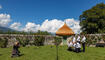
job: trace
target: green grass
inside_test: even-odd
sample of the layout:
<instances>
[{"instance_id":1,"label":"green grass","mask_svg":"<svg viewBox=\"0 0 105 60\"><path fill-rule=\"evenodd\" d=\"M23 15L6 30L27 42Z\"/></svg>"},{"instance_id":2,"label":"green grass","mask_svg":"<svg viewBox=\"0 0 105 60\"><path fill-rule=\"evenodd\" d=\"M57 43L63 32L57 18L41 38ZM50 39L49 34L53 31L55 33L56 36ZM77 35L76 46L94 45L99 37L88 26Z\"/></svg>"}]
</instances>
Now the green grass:
<instances>
[{"instance_id":1,"label":"green grass","mask_svg":"<svg viewBox=\"0 0 105 60\"><path fill-rule=\"evenodd\" d=\"M21 47L20 50L22 54L25 54L19 57L13 58L11 58L11 52L12 48L0 48L0 60L56 60L56 47L55 46L51 48L50 46L42 46L38 48L34 46L30 46L32 47ZM86 52L84 54L83 52L79 53L71 52L67 51L67 46L59 46L59 53L58 51L59 55L58 58L59 56L59 60L105 60L105 48L96 48L90 47L86 48Z\"/></svg>"}]
</instances>

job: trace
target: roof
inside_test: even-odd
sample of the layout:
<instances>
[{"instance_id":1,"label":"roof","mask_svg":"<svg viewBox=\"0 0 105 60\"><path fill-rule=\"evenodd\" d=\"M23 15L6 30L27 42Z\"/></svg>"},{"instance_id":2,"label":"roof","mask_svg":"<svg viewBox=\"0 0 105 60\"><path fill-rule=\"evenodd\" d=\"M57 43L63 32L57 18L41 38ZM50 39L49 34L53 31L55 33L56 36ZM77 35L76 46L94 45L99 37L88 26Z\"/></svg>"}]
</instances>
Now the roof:
<instances>
[{"instance_id":1,"label":"roof","mask_svg":"<svg viewBox=\"0 0 105 60\"><path fill-rule=\"evenodd\" d=\"M66 23L62 26L62 27L57 30L59 31L56 31L56 35L73 35L74 33L71 28L68 27Z\"/></svg>"}]
</instances>

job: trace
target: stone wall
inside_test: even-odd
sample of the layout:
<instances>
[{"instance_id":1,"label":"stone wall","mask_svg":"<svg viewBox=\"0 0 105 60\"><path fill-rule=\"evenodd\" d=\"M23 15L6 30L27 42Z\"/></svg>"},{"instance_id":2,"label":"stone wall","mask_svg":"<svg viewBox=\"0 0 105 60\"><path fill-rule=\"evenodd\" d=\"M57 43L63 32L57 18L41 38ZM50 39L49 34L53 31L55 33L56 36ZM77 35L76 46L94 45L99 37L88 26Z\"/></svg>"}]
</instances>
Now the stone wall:
<instances>
[{"instance_id":1,"label":"stone wall","mask_svg":"<svg viewBox=\"0 0 105 60\"><path fill-rule=\"evenodd\" d=\"M15 42L19 39L16 38L22 39L20 40L24 39L28 39L30 44L31 43L35 40L35 37L42 36L44 37L44 45L54 45L55 44L54 41L54 37L56 36L48 35L29 35L15 34L0 34L0 38L3 38L4 40L4 38L8 40L8 44L7 47L13 46L14 42ZM85 35L87 39L86 42L87 40L87 45L95 45L96 43L103 42L104 44L105 40L105 34L87 34ZM69 39L73 40L72 39L72 36L71 36L69 37L68 37L66 41ZM64 43L63 44L63 39L61 36L62 44L61 42L62 46ZM79 35L76 35L76 39L77 37ZM80 34L80 36L81 36L81 35Z\"/></svg>"},{"instance_id":2,"label":"stone wall","mask_svg":"<svg viewBox=\"0 0 105 60\"><path fill-rule=\"evenodd\" d=\"M7 47L13 46L14 42L18 41L17 38L22 40L23 39L28 39L30 44L31 43L35 40L35 37L43 36L44 38L44 45L54 45L54 37L56 36L48 35L26 35L14 34L0 34L0 38L6 38L8 40L8 44Z\"/></svg>"}]
</instances>

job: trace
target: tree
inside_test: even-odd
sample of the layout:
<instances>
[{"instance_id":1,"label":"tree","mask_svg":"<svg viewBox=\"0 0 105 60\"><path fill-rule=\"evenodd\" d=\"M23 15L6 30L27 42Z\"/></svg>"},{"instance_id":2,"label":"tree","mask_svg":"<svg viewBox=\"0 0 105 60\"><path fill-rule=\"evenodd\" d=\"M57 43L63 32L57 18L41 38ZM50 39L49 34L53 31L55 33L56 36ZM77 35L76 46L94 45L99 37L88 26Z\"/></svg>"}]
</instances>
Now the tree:
<instances>
[{"instance_id":1,"label":"tree","mask_svg":"<svg viewBox=\"0 0 105 60\"><path fill-rule=\"evenodd\" d=\"M82 15L80 15L79 19L80 17L79 21L80 19L80 24L82 32L83 33L90 34L101 33L105 33L105 4L103 3L99 3L101 4L97 4L97 5L92 7L91 9L84 11Z\"/></svg>"},{"instance_id":2,"label":"tree","mask_svg":"<svg viewBox=\"0 0 105 60\"><path fill-rule=\"evenodd\" d=\"M52 34L46 31L42 31L38 30L39 31L33 34L38 35L50 35Z\"/></svg>"}]
</instances>

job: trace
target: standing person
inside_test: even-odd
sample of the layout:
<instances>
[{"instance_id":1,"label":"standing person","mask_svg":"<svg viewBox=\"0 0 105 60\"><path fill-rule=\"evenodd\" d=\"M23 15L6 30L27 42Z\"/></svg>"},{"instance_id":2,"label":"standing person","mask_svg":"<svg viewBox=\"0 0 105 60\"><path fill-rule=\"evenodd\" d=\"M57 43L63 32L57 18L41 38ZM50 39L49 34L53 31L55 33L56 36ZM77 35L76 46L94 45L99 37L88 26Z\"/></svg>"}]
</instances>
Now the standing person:
<instances>
[{"instance_id":1,"label":"standing person","mask_svg":"<svg viewBox=\"0 0 105 60\"><path fill-rule=\"evenodd\" d=\"M83 37L81 41L82 42L83 52L85 52L85 46L86 38L83 34Z\"/></svg>"},{"instance_id":2,"label":"standing person","mask_svg":"<svg viewBox=\"0 0 105 60\"><path fill-rule=\"evenodd\" d=\"M12 56L10 57L19 56L21 55L19 53L21 52L17 49L19 48L19 42L15 42L15 44L13 46Z\"/></svg>"},{"instance_id":3,"label":"standing person","mask_svg":"<svg viewBox=\"0 0 105 60\"><path fill-rule=\"evenodd\" d=\"M75 35L74 34L73 39L73 45L76 41Z\"/></svg>"},{"instance_id":4,"label":"standing person","mask_svg":"<svg viewBox=\"0 0 105 60\"><path fill-rule=\"evenodd\" d=\"M80 42L80 35L78 35L77 40L77 42L81 43Z\"/></svg>"}]
</instances>

